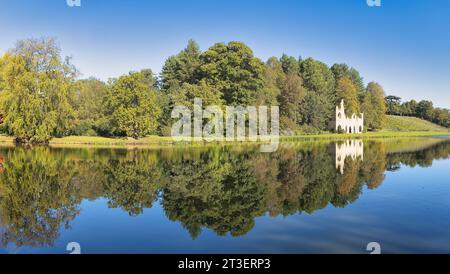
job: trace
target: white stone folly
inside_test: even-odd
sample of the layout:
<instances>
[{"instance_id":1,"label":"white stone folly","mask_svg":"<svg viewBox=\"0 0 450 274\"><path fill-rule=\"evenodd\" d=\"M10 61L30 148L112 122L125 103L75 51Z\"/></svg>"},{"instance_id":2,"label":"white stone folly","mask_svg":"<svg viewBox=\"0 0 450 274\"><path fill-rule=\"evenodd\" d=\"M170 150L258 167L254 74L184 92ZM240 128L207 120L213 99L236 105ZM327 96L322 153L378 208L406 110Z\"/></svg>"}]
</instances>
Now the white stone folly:
<instances>
[{"instance_id":1,"label":"white stone folly","mask_svg":"<svg viewBox=\"0 0 450 274\"><path fill-rule=\"evenodd\" d=\"M335 117L331 124L332 129L336 132L340 132L352 134L358 134L363 132L364 128L364 113L359 114L359 116L354 113L351 117L346 117L345 111L344 100L341 100L340 106L336 106L336 110Z\"/></svg>"}]
</instances>

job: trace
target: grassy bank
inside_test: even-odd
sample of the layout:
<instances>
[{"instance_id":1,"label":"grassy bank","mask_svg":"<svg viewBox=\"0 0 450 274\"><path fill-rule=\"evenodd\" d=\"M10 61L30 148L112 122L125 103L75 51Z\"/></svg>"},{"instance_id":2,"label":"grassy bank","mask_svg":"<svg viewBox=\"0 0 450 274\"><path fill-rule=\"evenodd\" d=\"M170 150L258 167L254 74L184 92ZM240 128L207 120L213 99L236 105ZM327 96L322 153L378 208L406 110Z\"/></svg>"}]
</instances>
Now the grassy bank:
<instances>
[{"instance_id":1,"label":"grassy bank","mask_svg":"<svg viewBox=\"0 0 450 274\"><path fill-rule=\"evenodd\" d=\"M400 138L423 137L443 136L450 135L450 132L437 131L435 132L425 131L419 132L371 132L360 134L339 134L329 133L314 135L307 135L289 136L281 137L281 141L291 141L314 140L335 140L358 139L377 139Z\"/></svg>"},{"instance_id":2,"label":"grassy bank","mask_svg":"<svg viewBox=\"0 0 450 274\"><path fill-rule=\"evenodd\" d=\"M151 136L137 140L129 138L110 138L100 137L78 136L68 136L70 137L59 138L55 138L50 141L50 145L60 146L65 145L109 146L145 146L170 145L176 143L169 137ZM445 135L450 135L450 131L418 131L400 132L388 131L364 133L356 135L354 134L340 134L328 133L312 135L285 136L281 137L281 141L321 140L336 140L349 139L388 138L419 137L425 137ZM7 144L14 144L14 138L7 136L0 136L0 143Z\"/></svg>"},{"instance_id":3,"label":"grassy bank","mask_svg":"<svg viewBox=\"0 0 450 274\"><path fill-rule=\"evenodd\" d=\"M417 132L428 131L433 132L446 131L450 130L435 124L415 117L393 116L389 115L387 118L386 126L383 131L396 132Z\"/></svg>"},{"instance_id":4,"label":"grassy bank","mask_svg":"<svg viewBox=\"0 0 450 274\"><path fill-rule=\"evenodd\" d=\"M378 132L369 132L362 134L355 135L353 134L342 134L326 133L314 135L302 135L290 137L283 137L284 140L309 139L328 139L333 140L337 139L360 138L390 138L413 137L424 137L444 135L450 135L450 129L442 127L433 123L414 117L405 117L388 115L385 128Z\"/></svg>"}]
</instances>

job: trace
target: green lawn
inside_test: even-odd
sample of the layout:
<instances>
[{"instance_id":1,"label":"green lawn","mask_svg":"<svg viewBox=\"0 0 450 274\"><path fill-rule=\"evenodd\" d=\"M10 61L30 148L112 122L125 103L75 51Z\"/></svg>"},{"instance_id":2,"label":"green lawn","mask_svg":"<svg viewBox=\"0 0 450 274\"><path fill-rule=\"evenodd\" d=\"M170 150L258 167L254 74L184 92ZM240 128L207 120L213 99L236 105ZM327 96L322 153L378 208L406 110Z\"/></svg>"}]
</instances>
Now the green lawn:
<instances>
[{"instance_id":1,"label":"green lawn","mask_svg":"<svg viewBox=\"0 0 450 274\"><path fill-rule=\"evenodd\" d=\"M360 134L342 134L328 133L313 135L307 135L287 136L281 137L281 140L292 141L298 140L319 139L325 139L334 140L354 138L355 139L381 138L389 138L412 137L425 137L445 135L450 135L450 131L422 131L400 132L395 132L381 131L379 132L371 132Z\"/></svg>"},{"instance_id":2,"label":"green lawn","mask_svg":"<svg viewBox=\"0 0 450 274\"><path fill-rule=\"evenodd\" d=\"M396 132L403 131L401 132L422 131L432 131L437 132L442 131L446 131L450 130L435 124L418 118L412 117L392 116L388 116L387 119L386 126L383 131Z\"/></svg>"},{"instance_id":3,"label":"green lawn","mask_svg":"<svg viewBox=\"0 0 450 274\"><path fill-rule=\"evenodd\" d=\"M282 137L283 140L319 139L331 139L329 140L337 139L360 138L387 138L410 137L421 137L445 135L450 135L450 129L442 127L433 123L417 118L413 117L387 116L387 126L382 130L378 132L369 132L357 135L351 134L345 134L325 133L313 135L301 135L289 137Z\"/></svg>"},{"instance_id":4,"label":"green lawn","mask_svg":"<svg viewBox=\"0 0 450 274\"><path fill-rule=\"evenodd\" d=\"M173 143L172 139L169 137L150 136L137 140L130 138L112 138L100 137L78 136L68 136L70 137L59 138L55 138L50 141L50 144L75 144L98 145L136 145L159 144L164 144Z\"/></svg>"},{"instance_id":5,"label":"green lawn","mask_svg":"<svg viewBox=\"0 0 450 274\"><path fill-rule=\"evenodd\" d=\"M444 135L450 135L449 129L441 127L435 124L413 117L388 116L387 126L381 132L370 132L356 135L354 134L344 134L326 133L313 135L281 136L281 141L319 140L335 140L353 138L358 138L362 139L371 138L389 138L412 137L422 137ZM130 138L110 138L100 137L78 136L71 136L62 138L53 138L49 144L57 146L91 145L94 146L153 146L175 144L171 137L150 136L137 140ZM7 136L0 136L0 143L11 144L14 142L14 138ZM197 145L202 143L195 142Z\"/></svg>"},{"instance_id":6,"label":"green lawn","mask_svg":"<svg viewBox=\"0 0 450 274\"><path fill-rule=\"evenodd\" d=\"M57 146L124 146L122 147L131 146L149 146L170 145L176 143L169 137L151 136L137 140L129 138L111 138L99 137L77 136L68 136L70 137L59 138L55 138L50 141L50 145ZM356 134L338 134L328 133L313 135L308 135L286 136L280 138L281 141L291 141L314 140L336 140L354 138L362 139L379 138L390 138L413 137L422 137L444 135L450 135L450 132L436 131L403 132L388 132L385 131L381 132L374 132L355 135ZM0 143L7 144L13 144L14 138L7 136L0 136ZM202 143L195 142L198 145ZM213 142L208 144L215 144Z\"/></svg>"}]
</instances>

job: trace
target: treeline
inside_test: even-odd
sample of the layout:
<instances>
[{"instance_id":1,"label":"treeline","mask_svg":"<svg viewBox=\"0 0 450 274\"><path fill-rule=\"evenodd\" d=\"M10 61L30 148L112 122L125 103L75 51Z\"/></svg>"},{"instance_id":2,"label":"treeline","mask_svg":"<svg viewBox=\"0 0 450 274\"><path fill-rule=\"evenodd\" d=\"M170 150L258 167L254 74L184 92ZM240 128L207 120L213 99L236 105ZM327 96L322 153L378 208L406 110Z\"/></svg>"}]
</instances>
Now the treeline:
<instances>
[{"instance_id":1,"label":"treeline","mask_svg":"<svg viewBox=\"0 0 450 274\"><path fill-rule=\"evenodd\" d=\"M334 143L304 143L300 146L282 146L274 153L261 153L253 147L220 146L204 147L195 150L171 149L152 150L76 149L56 149L48 147L39 147L32 150L21 148L0 148L0 246L51 246L58 237L63 225L68 226L80 213L80 204L85 200L105 199L110 208L119 208L133 216L138 216L159 202L168 219L175 222L180 222L194 239L206 228L220 235L242 236L252 230L258 217L268 215L275 217L306 213L311 214L328 206L345 207L358 199L365 188L375 189L383 183L386 170L396 170L403 166L430 166L436 159L448 159L450 155L450 143L443 140L433 145L413 152L399 153L389 153L385 142L365 142L364 160L347 157L345 161L344 174L340 174L335 166Z\"/></svg>"},{"instance_id":2,"label":"treeline","mask_svg":"<svg viewBox=\"0 0 450 274\"><path fill-rule=\"evenodd\" d=\"M434 108L433 102L425 100L418 102L414 100L409 101L401 103L401 97L391 95L386 97L386 101L388 108L388 114L393 115L404 116L408 116L420 118L437 124L446 127L450 127L450 112L448 109L438 108Z\"/></svg>"},{"instance_id":3,"label":"treeline","mask_svg":"<svg viewBox=\"0 0 450 274\"><path fill-rule=\"evenodd\" d=\"M265 62L254 56L252 50L241 42L218 43L202 52L194 41L189 41L187 47L178 54L167 58L160 75L156 76L148 69L130 73L110 80L106 83L96 79L78 80L79 73L68 58L64 59L54 39L32 39L19 41L15 47L0 58L0 108L3 122L2 131L17 138L18 142L46 143L50 138L72 135L103 136L126 136L136 138L152 135L169 135L173 120L170 114L175 105L192 106L194 97L202 98L204 106L213 105L257 105L278 105L280 109L280 121L284 134L307 133L317 133L329 130L329 123L333 119L335 107L341 100L345 100L348 114L364 112L366 130L381 130L386 120L386 106L384 90L379 84L372 82L366 86L359 72L345 64L336 64L331 67L311 58L305 59L284 55L280 58L272 57Z\"/></svg>"}]
</instances>

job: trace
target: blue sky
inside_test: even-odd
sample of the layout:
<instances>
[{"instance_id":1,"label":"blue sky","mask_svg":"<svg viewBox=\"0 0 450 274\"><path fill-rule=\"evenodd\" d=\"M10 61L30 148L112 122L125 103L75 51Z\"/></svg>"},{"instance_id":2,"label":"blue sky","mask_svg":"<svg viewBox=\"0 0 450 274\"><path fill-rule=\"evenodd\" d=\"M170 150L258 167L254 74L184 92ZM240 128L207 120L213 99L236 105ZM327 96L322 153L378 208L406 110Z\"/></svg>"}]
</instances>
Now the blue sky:
<instances>
[{"instance_id":1,"label":"blue sky","mask_svg":"<svg viewBox=\"0 0 450 274\"><path fill-rule=\"evenodd\" d=\"M437 106L450 108L450 0L382 0L382 7L370 8L364 0L258 0L189 0L168 0L164 1L136 0L81 0L82 6L78 8L67 7L66 0L0 0L0 52L8 50L19 39L44 36L57 37L64 54L73 56L73 62L86 77L93 76L104 80L135 70L149 68L158 73L167 57L180 51L191 37L195 39L204 50L216 42L243 41L254 50L255 55L265 60L271 56L281 56L284 52L290 55L316 58L330 65L344 62L359 70L367 82L376 81L382 84L388 94L398 95L404 99L431 99Z\"/></svg>"}]
</instances>

